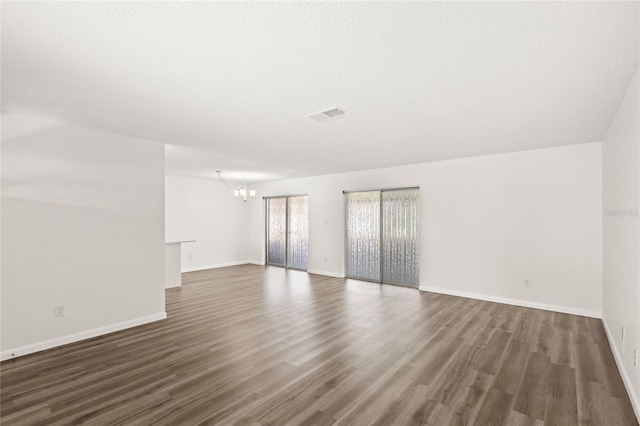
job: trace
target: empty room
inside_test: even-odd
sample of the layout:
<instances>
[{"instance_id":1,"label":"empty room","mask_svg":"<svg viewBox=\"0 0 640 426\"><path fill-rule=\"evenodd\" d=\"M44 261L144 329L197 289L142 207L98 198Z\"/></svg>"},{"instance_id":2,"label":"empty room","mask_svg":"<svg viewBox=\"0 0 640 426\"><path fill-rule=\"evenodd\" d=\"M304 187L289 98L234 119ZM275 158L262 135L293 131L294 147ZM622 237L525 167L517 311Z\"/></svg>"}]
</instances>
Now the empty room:
<instances>
[{"instance_id":1,"label":"empty room","mask_svg":"<svg viewBox=\"0 0 640 426\"><path fill-rule=\"evenodd\" d=\"M5 425L478 425L637 425L640 418L640 76L640 2L425 2L3 1L1 7L0 424Z\"/></svg>"}]
</instances>

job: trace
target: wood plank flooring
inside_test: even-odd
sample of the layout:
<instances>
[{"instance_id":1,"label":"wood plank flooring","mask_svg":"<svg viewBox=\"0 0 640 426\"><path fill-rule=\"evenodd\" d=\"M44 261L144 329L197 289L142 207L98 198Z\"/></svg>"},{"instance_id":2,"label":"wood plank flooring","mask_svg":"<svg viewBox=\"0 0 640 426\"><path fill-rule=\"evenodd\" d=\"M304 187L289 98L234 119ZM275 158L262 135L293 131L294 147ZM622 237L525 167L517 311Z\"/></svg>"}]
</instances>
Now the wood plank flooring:
<instances>
[{"instance_id":1,"label":"wood plank flooring","mask_svg":"<svg viewBox=\"0 0 640 426\"><path fill-rule=\"evenodd\" d=\"M406 288L318 276L272 267L248 265L183 274L183 287L166 290L169 319L0 363L1 425L57 425L80 424L105 425L467 425L638 425L599 320L424 292Z\"/></svg>"}]
</instances>

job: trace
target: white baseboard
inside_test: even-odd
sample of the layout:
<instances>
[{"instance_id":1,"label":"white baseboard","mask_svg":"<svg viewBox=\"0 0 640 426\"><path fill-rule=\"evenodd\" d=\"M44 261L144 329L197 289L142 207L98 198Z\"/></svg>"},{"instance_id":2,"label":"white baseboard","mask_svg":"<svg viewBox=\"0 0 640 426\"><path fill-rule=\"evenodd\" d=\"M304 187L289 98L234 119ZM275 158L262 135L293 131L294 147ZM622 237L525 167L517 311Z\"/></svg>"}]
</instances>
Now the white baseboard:
<instances>
[{"instance_id":1,"label":"white baseboard","mask_svg":"<svg viewBox=\"0 0 640 426\"><path fill-rule=\"evenodd\" d=\"M497 297L474 293L427 286L420 286L419 290L455 296L468 298L492 302L506 304L544 310L562 313L564 313L601 319L602 315L601 312L598 312L563 306L543 304L539 303L506 298Z\"/></svg>"},{"instance_id":2,"label":"white baseboard","mask_svg":"<svg viewBox=\"0 0 640 426\"><path fill-rule=\"evenodd\" d=\"M264 262L254 261L247 261L248 265L249 264L260 266L265 266L265 263Z\"/></svg>"},{"instance_id":3,"label":"white baseboard","mask_svg":"<svg viewBox=\"0 0 640 426\"><path fill-rule=\"evenodd\" d=\"M616 363L618 370L619 371L633 407L638 422L640 422L640 402L631 385L631 380L625 369L620 355L614 342L613 334L610 329L603 315L602 321L606 335Z\"/></svg>"},{"instance_id":4,"label":"white baseboard","mask_svg":"<svg viewBox=\"0 0 640 426\"><path fill-rule=\"evenodd\" d=\"M312 274L320 275L337 278L345 278L345 274L339 274L331 272L316 270L307 269L307 273Z\"/></svg>"},{"instance_id":5,"label":"white baseboard","mask_svg":"<svg viewBox=\"0 0 640 426\"><path fill-rule=\"evenodd\" d=\"M127 321L93 329L57 338L36 343L0 352L0 360L5 360L14 358L68 344L114 332L157 321L168 318L166 312L161 312L156 314Z\"/></svg>"},{"instance_id":6,"label":"white baseboard","mask_svg":"<svg viewBox=\"0 0 640 426\"><path fill-rule=\"evenodd\" d=\"M199 266L196 267L182 268L180 273L199 271L210 269L214 269L226 267L235 266L253 263L254 262L246 260L244 261L239 261L219 264Z\"/></svg>"}]
</instances>

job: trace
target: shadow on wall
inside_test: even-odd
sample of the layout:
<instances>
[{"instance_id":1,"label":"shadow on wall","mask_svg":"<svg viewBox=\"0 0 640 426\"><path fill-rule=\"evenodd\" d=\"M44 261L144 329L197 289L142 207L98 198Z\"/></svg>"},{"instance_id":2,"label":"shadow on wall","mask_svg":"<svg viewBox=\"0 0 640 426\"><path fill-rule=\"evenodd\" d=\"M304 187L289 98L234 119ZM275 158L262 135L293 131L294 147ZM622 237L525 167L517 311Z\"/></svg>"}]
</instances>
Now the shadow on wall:
<instances>
[{"instance_id":1,"label":"shadow on wall","mask_svg":"<svg viewBox=\"0 0 640 426\"><path fill-rule=\"evenodd\" d=\"M149 207L139 196L139 192L130 190L132 181L145 184L152 188L158 186L151 176L147 176L139 171L139 159L119 155L113 148L113 142L108 140L114 135L37 118L17 116L13 114L3 114L2 149L2 197L6 199L15 199L98 209L103 210L118 210L125 204L128 208L145 209ZM103 189L112 188L116 184L121 188L117 192Z\"/></svg>"}]
</instances>

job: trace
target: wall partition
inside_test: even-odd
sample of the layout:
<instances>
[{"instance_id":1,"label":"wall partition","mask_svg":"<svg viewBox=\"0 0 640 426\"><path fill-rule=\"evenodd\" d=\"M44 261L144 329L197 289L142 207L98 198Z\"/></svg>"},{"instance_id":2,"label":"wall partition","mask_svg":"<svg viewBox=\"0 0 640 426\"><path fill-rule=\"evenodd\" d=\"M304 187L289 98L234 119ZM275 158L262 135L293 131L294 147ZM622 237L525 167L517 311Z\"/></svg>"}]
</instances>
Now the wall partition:
<instances>
[{"instance_id":1,"label":"wall partition","mask_svg":"<svg viewBox=\"0 0 640 426\"><path fill-rule=\"evenodd\" d=\"M418 288L419 283L419 229L420 207L419 188L394 189L352 192L345 192L345 210L346 234L345 238L346 270L347 277L402 285Z\"/></svg>"},{"instance_id":2,"label":"wall partition","mask_svg":"<svg viewBox=\"0 0 640 426\"><path fill-rule=\"evenodd\" d=\"M266 197L266 264L301 270L306 270L308 266L308 196L304 195L296 196Z\"/></svg>"}]
</instances>

